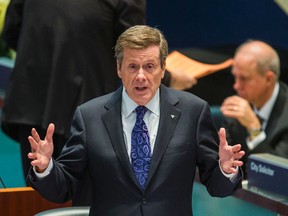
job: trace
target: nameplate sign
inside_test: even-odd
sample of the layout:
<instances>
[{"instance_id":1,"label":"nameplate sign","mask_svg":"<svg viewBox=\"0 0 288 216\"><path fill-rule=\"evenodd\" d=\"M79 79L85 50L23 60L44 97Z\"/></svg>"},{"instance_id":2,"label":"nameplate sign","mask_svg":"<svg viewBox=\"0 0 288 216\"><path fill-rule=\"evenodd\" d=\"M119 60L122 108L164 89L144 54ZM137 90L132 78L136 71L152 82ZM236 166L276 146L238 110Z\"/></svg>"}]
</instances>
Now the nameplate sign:
<instances>
[{"instance_id":1,"label":"nameplate sign","mask_svg":"<svg viewBox=\"0 0 288 216\"><path fill-rule=\"evenodd\" d=\"M258 154L253 154L248 157L247 166L247 175L248 185L255 186L271 192L283 195L288 197L288 185L287 187L288 179L288 159L287 159L270 154L266 153L260 153Z\"/></svg>"}]
</instances>

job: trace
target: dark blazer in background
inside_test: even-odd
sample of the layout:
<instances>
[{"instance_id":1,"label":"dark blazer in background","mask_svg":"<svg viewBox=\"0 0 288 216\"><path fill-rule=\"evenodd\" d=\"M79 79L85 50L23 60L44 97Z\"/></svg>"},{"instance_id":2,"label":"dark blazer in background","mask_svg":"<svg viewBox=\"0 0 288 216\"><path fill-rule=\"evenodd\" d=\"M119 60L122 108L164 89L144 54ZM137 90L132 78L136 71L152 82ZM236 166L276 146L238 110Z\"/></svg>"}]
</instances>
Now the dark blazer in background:
<instances>
[{"instance_id":1,"label":"dark blazer in background","mask_svg":"<svg viewBox=\"0 0 288 216\"><path fill-rule=\"evenodd\" d=\"M288 158L288 88L286 84L280 81L280 86L279 93L276 100L274 105L269 119L266 126L265 131L266 135L266 139L261 142L256 148L251 151L249 150L246 142L246 138L248 135L247 131L237 120L230 118L226 118L226 128L228 136L228 142L233 145L241 142L243 150L247 153L243 156L243 161L246 162L249 155L255 153L269 153L283 157Z\"/></svg>"},{"instance_id":2,"label":"dark blazer in background","mask_svg":"<svg viewBox=\"0 0 288 216\"><path fill-rule=\"evenodd\" d=\"M160 119L158 132L153 153L147 185L143 193L138 185L130 163L124 141L121 118L121 104L122 88L111 94L94 99L78 107L75 113L71 128L72 135L64 148L61 156L55 161L50 175L40 181L35 178L33 170L29 175L29 179L34 188L40 192L43 196L52 201L63 202L71 198L73 191L74 183L79 180L87 168L91 179L93 199L90 210L90 215L145 216L192 216L192 186L198 165L201 182L205 185L211 195L223 197L230 195L241 186L241 174L239 174L237 181L233 183L221 173L218 162L218 149L219 137L213 122L208 104L204 101L190 93L170 89L162 85L160 89Z\"/></svg>"},{"instance_id":3,"label":"dark blazer in background","mask_svg":"<svg viewBox=\"0 0 288 216\"><path fill-rule=\"evenodd\" d=\"M37 125L45 130L50 122L54 122L56 126L56 134L61 134L68 138L69 136L71 122L76 106L93 98L114 91L119 87L120 81L117 74L113 48L119 35L128 28L136 24L145 24L146 0L51 0L47 1L31 0L11 0L7 11L6 20L3 32L3 37L10 47L14 48L17 52L15 66L11 75L9 85L6 92L2 123L3 130L12 137L17 139L14 133L17 125Z\"/></svg>"}]
</instances>

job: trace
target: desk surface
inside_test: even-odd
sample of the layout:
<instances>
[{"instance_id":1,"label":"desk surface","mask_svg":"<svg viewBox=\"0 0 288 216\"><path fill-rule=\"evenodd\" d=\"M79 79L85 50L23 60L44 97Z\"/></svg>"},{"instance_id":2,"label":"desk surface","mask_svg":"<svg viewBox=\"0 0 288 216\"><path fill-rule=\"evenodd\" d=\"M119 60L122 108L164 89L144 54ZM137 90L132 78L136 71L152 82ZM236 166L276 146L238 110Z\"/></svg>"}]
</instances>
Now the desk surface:
<instances>
[{"instance_id":1,"label":"desk surface","mask_svg":"<svg viewBox=\"0 0 288 216\"><path fill-rule=\"evenodd\" d=\"M288 197L272 193L252 186L248 186L247 181L242 181L242 189L237 190L235 194L232 196L224 198L211 197L208 193L204 186L200 182L199 177L200 176L196 175L193 193L193 210L195 216L207 215L220 216L232 216L230 215L245 216L249 215L258 216L288 216ZM206 204L209 203L209 208L202 208L208 205Z\"/></svg>"},{"instance_id":2,"label":"desk surface","mask_svg":"<svg viewBox=\"0 0 288 216\"><path fill-rule=\"evenodd\" d=\"M249 186L248 182L243 180L242 185L242 189L238 190L235 194L234 196L245 201L249 202L267 209L277 213L281 215L288 215L288 197L272 193L256 187L254 186Z\"/></svg>"}]
</instances>

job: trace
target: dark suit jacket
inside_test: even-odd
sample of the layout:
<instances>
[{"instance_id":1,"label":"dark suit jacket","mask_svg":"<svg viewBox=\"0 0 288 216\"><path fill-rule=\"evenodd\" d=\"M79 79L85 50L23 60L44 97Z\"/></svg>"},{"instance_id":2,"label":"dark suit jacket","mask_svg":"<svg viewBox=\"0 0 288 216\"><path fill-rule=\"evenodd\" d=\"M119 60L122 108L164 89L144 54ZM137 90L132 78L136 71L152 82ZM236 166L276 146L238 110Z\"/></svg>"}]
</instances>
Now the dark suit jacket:
<instances>
[{"instance_id":1,"label":"dark suit jacket","mask_svg":"<svg viewBox=\"0 0 288 216\"><path fill-rule=\"evenodd\" d=\"M192 216L192 187L196 171L198 165L200 179L212 196L224 197L232 194L241 184L241 174L239 174L237 181L233 183L221 173L218 163L218 146L219 140L217 131L212 120L209 107L206 102L187 92L177 91L161 85L160 94L161 112L158 133L152 158L151 167L146 188L143 193L138 185L130 164L124 141L121 120L121 98L122 88L113 93L90 101L78 107L76 111L72 125L72 136L64 148L61 156L55 162L51 174L40 181L35 178L33 171L29 174L29 179L35 189L39 191L43 196L52 201L63 202L71 198L73 191L73 185L83 174L85 169L89 169L92 186L93 197L90 215L133 216L143 215L148 216ZM176 116L171 119L171 115Z\"/></svg>"},{"instance_id":2,"label":"dark suit jacket","mask_svg":"<svg viewBox=\"0 0 288 216\"><path fill-rule=\"evenodd\" d=\"M45 129L50 122L54 122L56 126L56 133L69 138L71 121L77 105L81 104L93 98L115 91L121 82L117 75L116 64L113 48L119 35L128 28L136 24L145 24L146 0L51 0L47 1L29 0L11 0L7 12L2 36L9 46L17 50L17 56L14 68L11 75L9 85L5 97L5 104L2 115L3 119L2 126L5 132L17 141L15 125L29 125L38 126Z\"/></svg>"},{"instance_id":3,"label":"dark suit jacket","mask_svg":"<svg viewBox=\"0 0 288 216\"><path fill-rule=\"evenodd\" d=\"M287 158L288 158L288 89L287 85L280 81L280 90L268 121L265 130L266 135L266 139L259 144L256 148L251 151L247 148L246 138L248 134L246 130L237 120L229 118L225 120L227 121L228 142L233 145L241 142L243 150L247 153L246 154L243 159L245 163L249 155L255 153L269 153Z\"/></svg>"}]
</instances>

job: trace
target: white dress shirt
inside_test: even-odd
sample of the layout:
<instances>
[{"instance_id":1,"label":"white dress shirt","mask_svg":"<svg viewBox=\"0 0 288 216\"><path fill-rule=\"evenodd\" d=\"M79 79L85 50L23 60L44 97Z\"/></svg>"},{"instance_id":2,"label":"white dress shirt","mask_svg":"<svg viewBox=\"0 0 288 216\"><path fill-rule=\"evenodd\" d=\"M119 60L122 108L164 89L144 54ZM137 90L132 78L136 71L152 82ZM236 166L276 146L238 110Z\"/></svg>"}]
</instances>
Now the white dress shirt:
<instances>
[{"instance_id":1,"label":"white dress shirt","mask_svg":"<svg viewBox=\"0 0 288 216\"><path fill-rule=\"evenodd\" d=\"M131 137L133 128L135 124L136 118L136 114L135 109L138 105L128 96L125 90L125 88L123 88L122 97L122 103L121 110L123 130L123 134L125 142L127 153L129 156L130 162L131 160ZM154 97L144 106L148 108L148 109L144 116L143 120L147 126L150 139L151 155L152 156L158 129L160 116L160 106L159 93L159 89L158 89Z\"/></svg>"}]
</instances>

